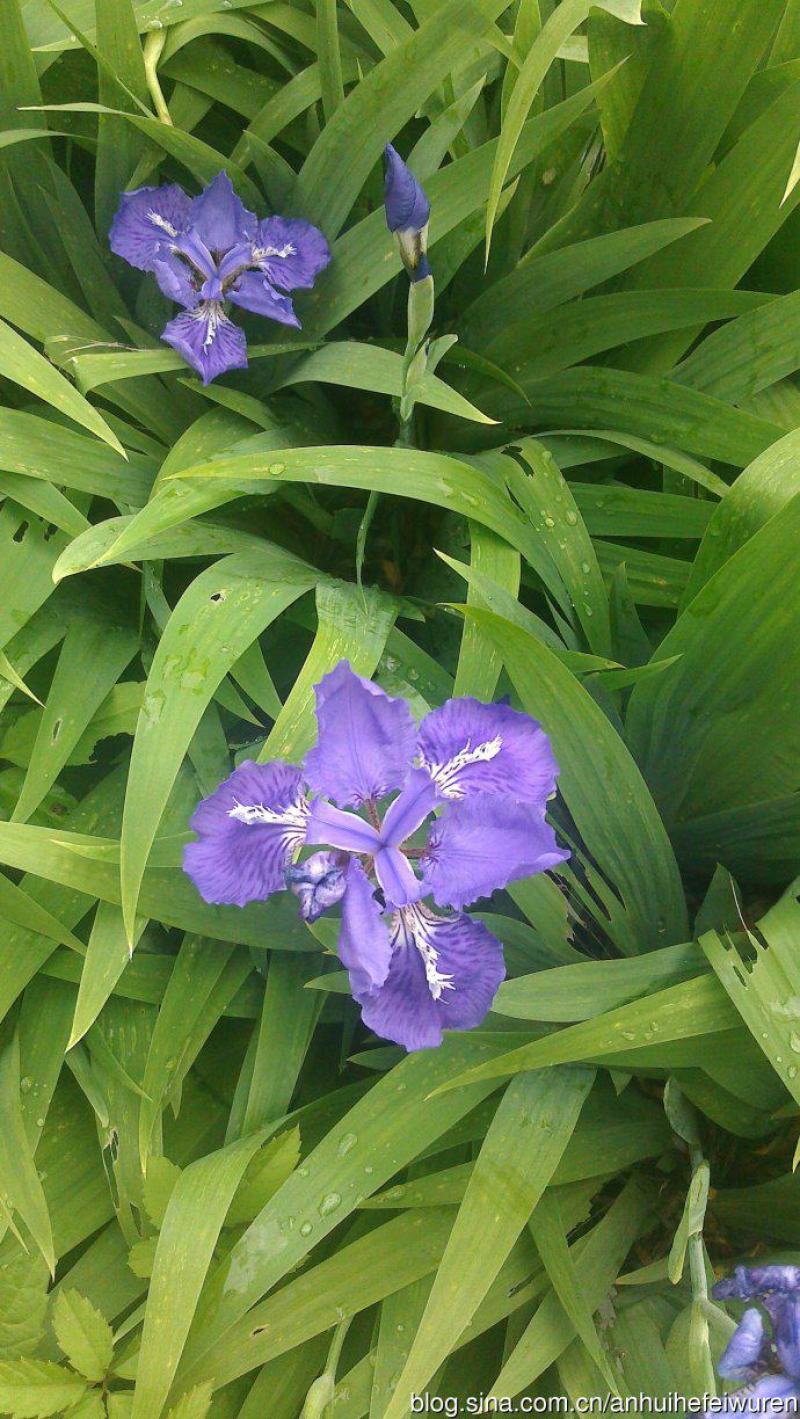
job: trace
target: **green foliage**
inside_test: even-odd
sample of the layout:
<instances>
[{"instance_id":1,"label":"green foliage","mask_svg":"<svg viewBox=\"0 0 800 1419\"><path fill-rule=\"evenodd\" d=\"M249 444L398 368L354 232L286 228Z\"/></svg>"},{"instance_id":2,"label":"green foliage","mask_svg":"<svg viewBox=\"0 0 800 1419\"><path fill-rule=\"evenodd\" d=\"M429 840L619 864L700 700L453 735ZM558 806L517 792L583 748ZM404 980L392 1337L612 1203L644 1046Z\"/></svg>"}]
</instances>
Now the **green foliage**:
<instances>
[{"instance_id":1,"label":"green foliage","mask_svg":"<svg viewBox=\"0 0 800 1419\"><path fill-rule=\"evenodd\" d=\"M4 0L0 89L0 1413L78 1419L402 1419L412 1393L502 1398L707 1392L733 1322L709 1297L713 1273L761 1246L800 1248L796 1179L800 1063L798 434L800 24L795 0L731 0L291 0L285 5L211 0ZM480 913L505 946L508 975L482 1028L411 1058L365 1032L335 957L336 923L304 924L284 896L240 910L204 904L179 866L193 807L243 758L300 760L314 738L314 684L343 657L422 714L451 695L508 696L545 725L561 767L551 820L573 856L555 875L514 884ZM152 281L110 255L107 232L122 188L176 180L192 191L224 168L249 206L317 221L333 247L330 268L298 302L299 332L245 315L251 365L205 388L159 336L169 309ZM410 160L432 203L428 248L434 279L413 296L382 211L381 150L389 140Z\"/></svg>"}]
</instances>

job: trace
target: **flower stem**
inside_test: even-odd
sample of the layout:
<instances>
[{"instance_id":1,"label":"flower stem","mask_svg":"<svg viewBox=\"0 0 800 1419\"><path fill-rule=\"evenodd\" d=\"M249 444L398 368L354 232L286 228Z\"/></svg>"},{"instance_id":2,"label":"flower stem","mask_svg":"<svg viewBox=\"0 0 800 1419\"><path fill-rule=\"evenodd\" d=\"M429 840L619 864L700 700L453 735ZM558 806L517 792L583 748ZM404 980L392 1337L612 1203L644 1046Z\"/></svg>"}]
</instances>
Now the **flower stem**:
<instances>
[{"instance_id":1,"label":"flower stem","mask_svg":"<svg viewBox=\"0 0 800 1419\"><path fill-rule=\"evenodd\" d=\"M146 37L143 48L144 65L147 85L157 116L162 123L172 126L172 120L159 81L157 67L166 42L167 32L163 30L152 30Z\"/></svg>"}]
</instances>

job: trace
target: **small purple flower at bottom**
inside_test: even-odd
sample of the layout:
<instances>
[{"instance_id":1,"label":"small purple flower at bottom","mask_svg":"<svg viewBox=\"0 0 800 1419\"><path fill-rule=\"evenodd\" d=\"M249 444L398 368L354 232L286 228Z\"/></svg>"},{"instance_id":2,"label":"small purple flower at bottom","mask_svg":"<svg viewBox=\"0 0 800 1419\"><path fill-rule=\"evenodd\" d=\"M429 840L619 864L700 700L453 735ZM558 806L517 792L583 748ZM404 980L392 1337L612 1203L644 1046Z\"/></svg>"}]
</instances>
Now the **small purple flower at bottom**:
<instances>
[{"instance_id":1,"label":"small purple flower at bottom","mask_svg":"<svg viewBox=\"0 0 800 1419\"><path fill-rule=\"evenodd\" d=\"M153 273L163 293L185 309L167 324L161 336L199 373L205 385L227 370L247 367L246 335L227 315L229 302L285 325L300 326L287 291L310 287L331 258L323 233L305 221L275 216L260 220L243 206L223 171L193 200L177 184L140 188L123 194L109 233L110 248L135 268Z\"/></svg>"},{"instance_id":2,"label":"small purple flower at bottom","mask_svg":"<svg viewBox=\"0 0 800 1419\"><path fill-rule=\"evenodd\" d=\"M354 673L344 660L316 686L318 740L301 769L284 763L243 763L195 812L191 824L199 839L185 848L184 868L206 901L241 905L263 899L287 886L299 897L301 915L309 922L340 901L341 921L338 951L366 1026L411 1050L440 1045L443 1029L471 1029L485 1017L505 973L502 947L489 930L462 909L514 880L551 868L567 859L544 815L558 772L547 735L536 721L504 704L486 704L472 698L451 699L425 717L417 731L408 704ZM305 845L322 849L297 861Z\"/></svg>"},{"instance_id":3,"label":"small purple flower at bottom","mask_svg":"<svg viewBox=\"0 0 800 1419\"><path fill-rule=\"evenodd\" d=\"M714 1413L795 1414L800 1408L800 1268L792 1265L769 1265L753 1267L738 1266L732 1275L717 1283L712 1294L718 1299L753 1300L760 1302L770 1324L768 1328L761 1309L754 1305L746 1310L718 1364L721 1378L745 1382L727 1397L730 1402Z\"/></svg>"}]
</instances>

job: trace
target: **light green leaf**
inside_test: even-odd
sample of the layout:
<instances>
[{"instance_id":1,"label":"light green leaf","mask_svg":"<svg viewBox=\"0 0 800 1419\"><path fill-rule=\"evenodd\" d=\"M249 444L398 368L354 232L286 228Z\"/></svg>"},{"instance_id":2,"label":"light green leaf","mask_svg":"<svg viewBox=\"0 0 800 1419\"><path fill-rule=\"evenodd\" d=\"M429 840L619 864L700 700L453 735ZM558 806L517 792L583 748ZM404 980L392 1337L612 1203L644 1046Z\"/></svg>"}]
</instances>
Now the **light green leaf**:
<instances>
[{"instance_id":1,"label":"light green leaf","mask_svg":"<svg viewBox=\"0 0 800 1419\"><path fill-rule=\"evenodd\" d=\"M450 1350L451 1337L460 1333L473 1316L547 1186L574 1129L595 1075L592 1070L570 1068L516 1079L504 1095L488 1131L451 1234L410 1352L385 1412L385 1419L401 1419L413 1395L421 1393Z\"/></svg>"},{"instance_id":2,"label":"light green leaf","mask_svg":"<svg viewBox=\"0 0 800 1419\"><path fill-rule=\"evenodd\" d=\"M131 1419L160 1419L193 1317L223 1221L248 1164L265 1138L262 1132L198 1159L183 1171L170 1198L159 1237L145 1316Z\"/></svg>"},{"instance_id":3,"label":"light green leaf","mask_svg":"<svg viewBox=\"0 0 800 1419\"><path fill-rule=\"evenodd\" d=\"M4 1125L0 1133L0 1186L8 1203L19 1215L45 1259L52 1275L55 1271L55 1257L52 1228L48 1207L26 1130L20 1103L20 1054L19 1039L16 1033L0 1052L0 1110Z\"/></svg>"},{"instance_id":4,"label":"light green leaf","mask_svg":"<svg viewBox=\"0 0 800 1419\"><path fill-rule=\"evenodd\" d=\"M212 1388L210 1384L204 1384L196 1387L188 1393L174 1406L168 1412L167 1419L205 1419L209 1412L212 1396Z\"/></svg>"},{"instance_id":5,"label":"light green leaf","mask_svg":"<svg viewBox=\"0 0 800 1419\"><path fill-rule=\"evenodd\" d=\"M124 449L108 423L100 415L49 362L9 325L0 320L0 374L28 391L92 432L124 457Z\"/></svg>"},{"instance_id":6,"label":"light green leaf","mask_svg":"<svg viewBox=\"0 0 800 1419\"><path fill-rule=\"evenodd\" d=\"M173 612L161 638L150 671L132 752L123 821L121 855L122 908L129 940L146 863L175 777L203 712L224 675L258 635L285 608L313 583L315 574L300 561L266 544L263 552L236 553L200 574L186 591Z\"/></svg>"},{"instance_id":7,"label":"light green leaf","mask_svg":"<svg viewBox=\"0 0 800 1419\"><path fill-rule=\"evenodd\" d=\"M75 1290L60 1290L53 1305L52 1324L59 1347L74 1369L90 1381L102 1381L107 1374L113 1357L113 1338L110 1325L100 1312L84 1297Z\"/></svg>"},{"instance_id":8,"label":"light green leaf","mask_svg":"<svg viewBox=\"0 0 800 1419\"><path fill-rule=\"evenodd\" d=\"M0 1408L18 1419L40 1419L61 1413L80 1398L86 1391L85 1381L62 1366L46 1361L21 1358L14 1361L0 1361Z\"/></svg>"}]
</instances>

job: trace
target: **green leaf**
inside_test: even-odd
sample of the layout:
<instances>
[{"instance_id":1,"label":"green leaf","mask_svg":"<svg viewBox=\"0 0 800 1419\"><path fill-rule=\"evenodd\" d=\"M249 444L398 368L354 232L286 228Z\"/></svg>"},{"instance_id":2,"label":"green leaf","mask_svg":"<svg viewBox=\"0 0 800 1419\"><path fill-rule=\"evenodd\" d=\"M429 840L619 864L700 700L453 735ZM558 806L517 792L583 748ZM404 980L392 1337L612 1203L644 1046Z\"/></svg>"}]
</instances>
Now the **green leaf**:
<instances>
[{"instance_id":1,"label":"green leaf","mask_svg":"<svg viewBox=\"0 0 800 1419\"><path fill-rule=\"evenodd\" d=\"M81 394L76 391L60 373L21 336L5 322L0 321L0 374L28 391L92 432L124 457L124 449L109 425Z\"/></svg>"},{"instance_id":2,"label":"green leaf","mask_svg":"<svg viewBox=\"0 0 800 1419\"><path fill-rule=\"evenodd\" d=\"M0 1360L15 1359L32 1352L37 1348L45 1333L45 1319L48 1303L47 1290L49 1278L46 1264L38 1253L31 1254L20 1250L11 1258L7 1258L0 1274Z\"/></svg>"},{"instance_id":3,"label":"green leaf","mask_svg":"<svg viewBox=\"0 0 800 1419\"><path fill-rule=\"evenodd\" d=\"M563 0L562 4L554 10L529 49L512 90L504 116L492 172L486 216L486 255L488 259L494 225L502 191L523 126L540 86L563 43L589 15L593 0ZM604 9L633 24L642 24L640 0L597 0L598 8Z\"/></svg>"},{"instance_id":4,"label":"green leaf","mask_svg":"<svg viewBox=\"0 0 800 1419\"><path fill-rule=\"evenodd\" d=\"M703 957L699 948L694 943L669 947L626 960L585 961L517 977L502 983L492 1005L493 1012L514 1018L565 1022L592 1018L660 989L703 974Z\"/></svg>"},{"instance_id":5,"label":"green leaf","mask_svg":"<svg viewBox=\"0 0 800 1419\"><path fill-rule=\"evenodd\" d=\"M526 712L541 721L551 738L560 769L559 788L587 847L625 907L611 905L611 920L606 928L615 933L622 948L631 954L684 938L688 934L683 897L673 854L660 819L634 761L598 706L549 649L532 636L491 613L475 609L467 613L479 621L497 647Z\"/></svg>"},{"instance_id":6,"label":"green leaf","mask_svg":"<svg viewBox=\"0 0 800 1419\"><path fill-rule=\"evenodd\" d=\"M666 820L688 820L725 808L781 796L800 753L797 716L792 712L791 699L798 675L796 619L800 605L793 593L793 553L800 528L800 496L796 495L707 580L660 644L659 657L682 657L661 675L637 684L631 697L627 724L629 740ZM754 729L754 725L770 724L769 744Z\"/></svg>"},{"instance_id":7,"label":"green leaf","mask_svg":"<svg viewBox=\"0 0 800 1419\"><path fill-rule=\"evenodd\" d=\"M60 1290L53 1306L52 1323L58 1345L74 1369L91 1381L102 1381L108 1373L113 1358L113 1337L110 1325L99 1311L83 1296L74 1290Z\"/></svg>"},{"instance_id":8,"label":"green leaf","mask_svg":"<svg viewBox=\"0 0 800 1419\"><path fill-rule=\"evenodd\" d=\"M170 1198L159 1237L145 1315L131 1419L160 1419L166 1401L226 1213L249 1162L264 1141L261 1132L196 1160L182 1173Z\"/></svg>"},{"instance_id":9,"label":"green leaf","mask_svg":"<svg viewBox=\"0 0 800 1419\"><path fill-rule=\"evenodd\" d=\"M84 1380L61 1366L47 1361L21 1358L15 1361L0 1361L0 1407L16 1419L43 1419L47 1416L56 1415L81 1398L87 1388Z\"/></svg>"},{"instance_id":10,"label":"green leaf","mask_svg":"<svg viewBox=\"0 0 800 1419\"><path fill-rule=\"evenodd\" d=\"M586 1309L591 1313L601 1304L613 1284L636 1237L650 1225L651 1200L633 1179L626 1186L603 1219L587 1237L574 1244L570 1251L575 1257L576 1280L582 1291ZM504 1364L487 1397L515 1395L536 1379L564 1350L576 1333L574 1324L554 1292L550 1292L543 1301Z\"/></svg>"},{"instance_id":11,"label":"green leaf","mask_svg":"<svg viewBox=\"0 0 800 1419\"><path fill-rule=\"evenodd\" d=\"M168 1411L167 1419L205 1419L209 1412L212 1396L212 1388L210 1384L204 1384L196 1387L182 1398L179 1402Z\"/></svg>"},{"instance_id":12,"label":"green leaf","mask_svg":"<svg viewBox=\"0 0 800 1419\"><path fill-rule=\"evenodd\" d=\"M143 1187L143 1197L148 1216L153 1224L158 1228L162 1226L168 1204L181 1174L181 1169L166 1157L157 1155L149 1157Z\"/></svg>"},{"instance_id":13,"label":"green leaf","mask_svg":"<svg viewBox=\"0 0 800 1419\"><path fill-rule=\"evenodd\" d=\"M468 62L474 45L506 7L505 0L445 0L411 37L372 69L337 109L312 148L301 170L296 197L304 213L323 227L329 237L337 236L356 198L385 145L454 68ZM337 183L331 187L330 172L338 173Z\"/></svg>"},{"instance_id":14,"label":"green leaf","mask_svg":"<svg viewBox=\"0 0 800 1419\"><path fill-rule=\"evenodd\" d=\"M225 1336L252 1306L354 1210L366 1193L377 1189L486 1096L492 1086L452 1093L422 1104L437 1085L457 1073L466 1061L493 1054L496 1047L484 1041L454 1034L437 1050L411 1055L370 1089L365 1097L332 1127L245 1232L218 1273L209 1282L197 1320L195 1336L186 1357L183 1383L195 1383L216 1373L207 1355L226 1356Z\"/></svg>"},{"instance_id":15,"label":"green leaf","mask_svg":"<svg viewBox=\"0 0 800 1419\"><path fill-rule=\"evenodd\" d=\"M684 1209L673 1241L668 1260L668 1275L674 1286L680 1282L684 1269L687 1246L691 1237L702 1233L708 1199L710 1180L710 1169L707 1160L702 1160L694 1170L687 1193Z\"/></svg>"},{"instance_id":16,"label":"green leaf","mask_svg":"<svg viewBox=\"0 0 800 1419\"><path fill-rule=\"evenodd\" d=\"M0 1136L0 1186L9 1205L18 1213L43 1256L53 1276L55 1270L55 1256L51 1222L46 1199L26 1131L20 1103L20 1054L19 1039L16 1033L0 1054L0 1110L4 1121Z\"/></svg>"},{"instance_id":17,"label":"green leaf","mask_svg":"<svg viewBox=\"0 0 800 1419\"><path fill-rule=\"evenodd\" d=\"M642 999L606 1012L596 1020L585 1021L547 1037L522 1046L469 1071L444 1087L449 1088L492 1078L508 1077L522 1071L561 1063L610 1059L613 1055L656 1042L658 1046L677 1040L729 1030L736 1022L735 1014L718 982L706 975L656 992Z\"/></svg>"},{"instance_id":18,"label":"green leaf","mask_svg":"<svg viewBox=\"0 0 800 1419\"><path fill-rule=\"evenodd\" d=\"M570 1251L557 1196L553 1191L547 1191L540 1200L529 1221L531 1233L557 1298L589 1355L614 1394L618 1392L608 1358L600 1343L589 1306L579 1281L573 1258Z\"/></svg>"},{"instance_id":19,"label":"green leaf","mask_svg":"<svg viewBox=\"0 0 800 1419\"><path fill-rule=\"evenodd\" d=\"M471 570L475 579L468 582L468 605L486 605L481 595L479 577L486 577L512 598L518 594L520 579L520 555L503 540L477 523L470 522ZM487 702L493 699L502 666L498 653L477 622L467 619L464 625L453 692L455 696L470 695ZM459 565L448 558L448 564L458 569Z\"/></svg>"},{"instance_id":20,"label":"green leaf","mask_svg":"<svg viewBox=\"0 0 800 1419\"><path fill-rule=\"evenodd\" d=\"M233 1226L252 1222L295 1169L300 1158L300 1130L297 1126L271 1139L250 1162L233 1198L226 1220L226 1225Z\"/></svg>"},{"instance_id":21,"label":"green leaf","mask_svg":"<svg viewBox=\"0 0 800 1419\"><path fill-rule=\"evenodd\" d=\"M474 1314L529 1216L540 1201L574 1129L595 1075L592 1070L570 1068L545 1074L517 1078L507 1090L497 1110L476 1163L408 1357L385 1412L386 1419L400 1419L414 1394L421 1393L450 1350L452 1334L459 1334Z\"/></svg>"},{"instance_id":22,"label":"green leaf","mask_svg":"<svg viewBox=\"0 0 800 1419\"><path fill-rule=\"evenodd\" d=\"M152 664L133 747L123 821L121 851L122 909L129 941L146 863L174 780L202 714L225 674L264 628L313 583L314 573L302 563L277 549L266 546L263 552L234 553L198 576L176 606L162 636Z\"/></svg>"}]
</instances>

